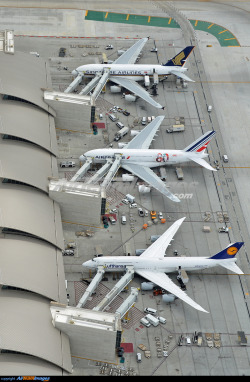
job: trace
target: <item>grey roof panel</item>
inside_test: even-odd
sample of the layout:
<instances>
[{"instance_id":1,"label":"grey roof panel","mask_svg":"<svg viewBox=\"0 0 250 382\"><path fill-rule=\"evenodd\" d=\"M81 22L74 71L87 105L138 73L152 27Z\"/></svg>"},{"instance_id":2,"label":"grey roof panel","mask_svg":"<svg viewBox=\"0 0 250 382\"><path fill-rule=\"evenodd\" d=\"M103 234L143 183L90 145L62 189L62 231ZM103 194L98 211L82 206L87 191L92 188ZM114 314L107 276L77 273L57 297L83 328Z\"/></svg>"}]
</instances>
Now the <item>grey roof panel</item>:
<instances>
[{"instance_id":1,"label":"grey roof panel","mask_svg":"<svg viewBox=\"0 0 250 382\"><path fill-rule=\"evenodd\" d=\"M38 108L23 102L4 100L0 100L0 133L11 135L30 141L38 145L51 152L52 154L57 155L58 151L56 137L54 118L46 112Z\"/></svg>"},{"instance_id":2,"label":"grey roof panel","mask_svg":"<svg viewBox=\"0 0 250 382\"><path fill-rule=\"evenodd\" d=\"M62 303L66 303L65 276L61 251L49 244L41 241L23 236L7 235L0 240L0 284L19 288L31 291L39 294L52 300Z\"/></svg>"},{"instance_id":3,"label":"grey roof panel","mask_svg":"<svg viewBox=\"0 0 250 382\"><path fill-rule=\"evenodd\" d=\"M72 370L69 339L66 335L54 327L52 323L52 319L49 301L31 293L11 290L0 290L1 303L0 316L0 327L1 349L9 350L28 354L52 363L71 373Z\"/></svg>"},{"instance_id":4,"label":"grey roof panel","mask_svg":"<svg viewBox=\"0 0 250 382\"><path fill-rule=\"evenodd\" d=\"M32 144L8 139L0 139L0 150L1 154L0 163L0 177L22 182L38 188L48 193L48 177L58 177L57 162L56 158L46 151ZM53 166L51 162L55 162Z\"/></svg>"},{"instance_id":5,"label":"grey roof panel","mask_svg":"<svg viewBox=\"0 0 250 382\"><path fill-rule=\"evenodd\" d=\"M0 214L0 226L11 229L22 231L43 239L62 249L63 247L63 236L60 211L59 207L56 202L52 201L47 195L42 192L30 187L14 184L16 185L2 183L0 186L1 199Z\"/></svg>"},{"instance_id":6,"label":"grey roof panel","mask_svg":"<svg viewBox=\"0 0 250 382\"><path fill-rule=\"evenodd\" d=\"M46 62L44 59L35 57L29 54L16 51L14 55L5 54L0 51L0 61L1 65L0 78L0 93L9 95L23 99L36 105L55 116L55 113L52 108L45 103L43 99L43 95L44 91L41 89L52 88L50 77L46 72Z\"/></svg>"}]
</instances>

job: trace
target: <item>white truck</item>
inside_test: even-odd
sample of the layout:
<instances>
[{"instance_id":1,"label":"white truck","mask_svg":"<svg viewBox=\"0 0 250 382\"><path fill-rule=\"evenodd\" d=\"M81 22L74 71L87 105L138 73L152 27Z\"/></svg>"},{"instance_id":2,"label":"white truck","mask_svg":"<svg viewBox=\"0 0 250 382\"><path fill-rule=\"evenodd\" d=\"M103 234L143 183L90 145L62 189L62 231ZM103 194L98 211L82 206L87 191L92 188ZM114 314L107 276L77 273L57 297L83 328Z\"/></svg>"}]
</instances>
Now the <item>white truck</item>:
<instances>
[{"instance_id":1,"label":"white truck","mask_svg":"<svg viewBox=\"0 0 250 382\"><path fill-rule=\"evenodd\" d=\"M117 132L115 136L114 141L118 141L129 132L129 128L128 127L124 127L119 131Z\"/></svg>"},{"instance_id":2,"label":"white truck","mask_svg":"<svg viewBox=\"0 0 250 382\"><path fill-rule=\"evenodd\" d=\"M185 130L185 128L184 124L176 124L171 126L173 127L168 129L165 131L168 133L176 132L180 132Z\"/></svg>"},{"instance_id":3,"label":"white truck","mask_svg":"<svg viewBox=\"0 0 250 382\"><path fill-rule=\"evenodd\" d=\"M184 177L182 169L180 167L176 167L176 173L178 180L183 180Z\"/></svg>"},{"instance_id":4,"label":"white truck","mask_svg":"<svg viewBox=\"0 0 250 382\"><path fill-rule=\"evenodd\" d=\"M149 314L145 316L146 320L148 320L152 325L156 327L157 326L159 325L159 320L157 318L150 314Z\"/></svg>"},{"instance_id":5,"label":"white truck","mask_svg":"<svg viewBox=\"0 0 250 382\"><path fill-rule=\"evenodd\" d=\"M135 197L130 194L128 194L127 193L126 198L130 203L134 203L135 201Z\"/></svg>"}]
</instances>

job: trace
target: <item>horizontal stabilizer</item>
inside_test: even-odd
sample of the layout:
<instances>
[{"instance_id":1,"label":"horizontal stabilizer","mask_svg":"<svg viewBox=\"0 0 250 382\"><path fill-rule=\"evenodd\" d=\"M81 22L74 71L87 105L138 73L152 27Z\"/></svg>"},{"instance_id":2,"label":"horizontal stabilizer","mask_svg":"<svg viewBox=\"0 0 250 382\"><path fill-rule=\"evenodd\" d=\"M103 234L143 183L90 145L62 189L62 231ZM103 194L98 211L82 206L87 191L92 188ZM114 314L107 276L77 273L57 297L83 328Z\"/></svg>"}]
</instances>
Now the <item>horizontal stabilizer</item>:
<instances>
[{"instance_id":1,"label":"horizontal stabilizer","mask_svg":"<svg viewBox=\"0 0 250 382\"><path fill-rule=\"evenodd\" d=\"M189 159L193 160L195 162L203 167L204 167L209 170L216 171L218 171L214 168L208 163L203 159L198 157L192 156L194 157L189 157Z\"/></svg>"},{"instance_id":2,"label":"horizontal stabilizer","mask_svg":"<svg viewBox=\"0 0 250 382\"><path fill-rule=\"evenodd\" d=\"M220 265L225 268L237 274L244 274L240 268L234 263L236 262L228 261L224 260L226 261L221 261Z\"/></svg>"},{"instance_id":3,"label":"horizontal stabilizer","mask_svg":"<svg viewBox=\"0 0 250 382\"><path fill-rule=\"evenodd\" d=\"M183 79L184 80L190 82L196 82L190 78L182 72L176 70L175 72L175 70L171 70L171 74L172 74Z\"/></svg>"}]
</instances>

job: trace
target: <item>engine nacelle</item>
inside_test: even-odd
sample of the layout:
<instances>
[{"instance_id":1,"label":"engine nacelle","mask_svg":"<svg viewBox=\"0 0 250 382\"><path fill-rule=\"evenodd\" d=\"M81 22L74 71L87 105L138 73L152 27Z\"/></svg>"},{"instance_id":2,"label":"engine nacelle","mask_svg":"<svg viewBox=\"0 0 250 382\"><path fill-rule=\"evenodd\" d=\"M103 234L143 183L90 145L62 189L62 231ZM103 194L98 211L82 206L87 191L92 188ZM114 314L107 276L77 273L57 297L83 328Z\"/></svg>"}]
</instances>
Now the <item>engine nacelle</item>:
<instances>
[{"instance_id":1,"label":"engine nacelle","mask_svg":"<svg viewBox=\"0 0 250 382\"><path fill-rule=\"evenodd\" d=\"M125 96L125 100L131 102L135 102L136 100L136 96L135 96L131 94L126 94Z\"/></svg>"},{"instance_id":2,"label":"engine nacelle","mask_svg":"<svg viewBox=\"0 0 250 382\"><path fill-rule=\"evenodd\" d=\"M119 86L113 85L111 86L110 87L111 93L120 93L121 91L121 87Z\"/></svg>"},{"instance_id":3,"label":"engine nacelle","mask_svg":"<svg viewBox=\"0 0 250 382\"><path fill-rule=\"evenodd\" d=\"M166 303L169 303L174 302L174 301L176 297L175 295L171 294L163 294L162 297L162 301Z\"/></svg>"},{"instance_id":4,"label":"engine nacelle","mask_svg":"<svg viewBox=\"0 0 250 382\"><path fill-rule=\"evenodd\" d=\"M150 282L142 282L141 285L141 290L147 291L152 290L154 289L152 288L156 285L154 283Z\"/></svg>"}]
</instances>

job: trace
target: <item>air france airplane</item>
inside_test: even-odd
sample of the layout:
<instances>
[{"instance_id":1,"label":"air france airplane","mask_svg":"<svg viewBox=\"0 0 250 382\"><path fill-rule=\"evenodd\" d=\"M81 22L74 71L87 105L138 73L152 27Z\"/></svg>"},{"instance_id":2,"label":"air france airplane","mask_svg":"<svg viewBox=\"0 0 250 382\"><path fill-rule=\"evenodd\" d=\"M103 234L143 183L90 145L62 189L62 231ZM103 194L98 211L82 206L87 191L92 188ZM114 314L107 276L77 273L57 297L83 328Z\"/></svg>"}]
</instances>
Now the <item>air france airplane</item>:
<instances>
[{"instance_id":1,"label":"air france airplane","mask_svg":"<svg viewBox=\"0 0 250 382\"><path fill-rule=\"evenodd\" d=\"M111 64L90 64L77 67L72 73L75 77L80 74L86 77L96 77L98 80L97 84L102 82L101 90L105 85L108 80L109 80L126 89L145 100L145 101L158 108L164 108L164 107L151 98L147 91L135 82L137 81L143 81L146 76L153 77L154 73L158 74L159 78L163 78L169 75L174 75L188 81L193 81L184 73L188 70L185 66L188 57L194 48L194 46L188 46L163 65L145 64L135 64L137 58L142 49L149 38L143 38L138 41ZM104 77L97 78L99 73L103 73ZM106 70L107 74L104 74L104 70Z\"/></svg>"},{"instance_id":2,"label":"air france airplane","mask_svg":"<svg viewBox=\"0 0 250 382\"><path fill-rule=\"evenodd\" d=\"M81 264L86 268L94 270L100 267L104 267L105 271L126 271L128 266L132 266L135 272L146 279L150 281L179 298L197 310L209 313L193 300L170 279L165 273L170 273L182 269L188 271L205 269L217 266L221 266L229 270L238 274L243 274L240 268L235 264L236 260L235 256L244 243L242 242L235 242L216 254L210 257L165 257L165 252L175 234L185 218L185 217L178 220L159 238L139 256L118 256L98 257Z\"/></svg>"},{"instance_id":3,"label":"air france airplane","mask_svg":"<svg viewBox=\"0 0 250 382\"><path fill-rule=\"evenodd\" d=\"M121 157L120 166L137 176L166 196L174 202L181 202L178 198L167 189L165 183L150 169L158 166L177 165L184 162L193 161L209 170L217 171L204 160L208 155L205 151L209 142L215 134L215 131L209 131L196 140L191 144L182 150L170 150L148 149L154 136L165 116L158 116L150 123L122 149L118 148L113 149L109 148L91 150L87 152L79 158L81 162L85 161L88 157L92 158L94 163L104 163L109 159L115 159L116 154Z\"/></svg>"}]
</instances>

